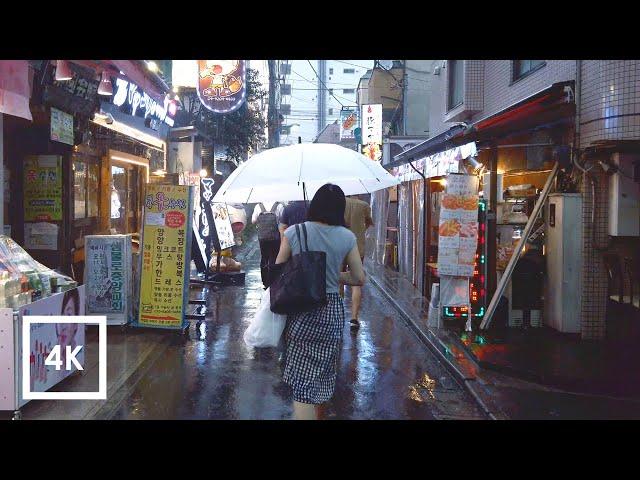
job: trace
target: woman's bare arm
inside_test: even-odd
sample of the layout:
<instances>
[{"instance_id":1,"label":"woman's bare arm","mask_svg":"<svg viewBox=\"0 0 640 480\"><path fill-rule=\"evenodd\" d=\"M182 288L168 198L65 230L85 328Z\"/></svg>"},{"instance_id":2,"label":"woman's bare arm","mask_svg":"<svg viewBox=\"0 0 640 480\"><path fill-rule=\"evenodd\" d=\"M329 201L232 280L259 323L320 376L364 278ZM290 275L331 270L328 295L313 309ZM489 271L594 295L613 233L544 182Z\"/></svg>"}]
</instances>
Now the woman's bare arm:
<instances>
[{"instance_id":1,"label":"woman's bare arm","mask_svg":"<svg viewBox=\"0 0 640 480\"><path fill-rule=\"evenodd\" d=\"M356 244L351 250L346 257L346 263L349 267L349 271L340 273L340 283L353 286L361 286L365 283L366 277L363 266L358 249Z\"/></svg>"},{"instance_id":2,"label":"woman's bare arm","mask_svg":"<svg viewBox=\"0 0 640 480\"><path fill-rule=\"evenodd\" d=\"M281 245L275 263L280 264L286 262L290 258L291 254L291 248L288 240L286 236L282 235Z\"/></svg>"}]
</instances>

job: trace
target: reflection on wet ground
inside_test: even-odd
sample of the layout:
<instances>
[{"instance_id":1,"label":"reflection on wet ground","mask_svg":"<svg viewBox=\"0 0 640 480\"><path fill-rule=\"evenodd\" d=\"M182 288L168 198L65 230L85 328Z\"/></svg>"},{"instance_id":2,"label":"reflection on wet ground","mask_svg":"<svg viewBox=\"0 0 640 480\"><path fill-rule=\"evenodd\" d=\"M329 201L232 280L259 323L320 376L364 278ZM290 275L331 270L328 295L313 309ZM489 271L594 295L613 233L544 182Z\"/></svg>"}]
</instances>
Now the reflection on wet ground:
<instances>
[{"instance_id":1,"label":"reflection on wet ground","mask_svg":"<svg viewBox=\"0 0 640 480\"><path fill-rule=\"evenodd\" d=\"M262 293L259 269L259 251L256 244L247 246L243 260L247 274L245 286L225 287L209 295L208 307L211 312L197 330L194 321L187 337L175 332L130 328L125 331L109 331L109 394L107 402L31 402L24 407L24 418L168 419L289 419L293 415L289 387L281 381L281 367L276 349L253 349L246 346L242 336L259 304ZM365 286L360 330L353 334L346 322L335 395L325 411L327 419L482 419L486 418L466 390L461 387L408 327L397 316L396 312L373 286ZM61 383L60 388L81 390L82 378L90 376L95 369L88 369L86 375L73 377ZM88 359L93 354L88 346Z\"/></svg>"},{"instance_id":2,"label":"reflection on wet ground","mask_svg":"<svg viewBox=\"0 0 640 480\"><path fill-rule=\"evenodd\" d=\"M211 295L209 306L214 313L200 326L200 331L191 330L191 338L185 341L176 336L166 351L114 413L112 419L288 419L292 416L291 398L288 386L282 382L276 349L252 349L243 344L242 335L259 305L262 289L258 267L260 252L253 248L244 260L247 273L245 287L227 287ZM366 300L361 316L363 326L353 335L346 323L335 396L325 412L328 419L390 419L485 418L467 392L460 387L403 323L394 318L395 312L371 286L365 289ZM418 397L413 394L414 388L423 393Z\"/></svg>"}]
</instances>

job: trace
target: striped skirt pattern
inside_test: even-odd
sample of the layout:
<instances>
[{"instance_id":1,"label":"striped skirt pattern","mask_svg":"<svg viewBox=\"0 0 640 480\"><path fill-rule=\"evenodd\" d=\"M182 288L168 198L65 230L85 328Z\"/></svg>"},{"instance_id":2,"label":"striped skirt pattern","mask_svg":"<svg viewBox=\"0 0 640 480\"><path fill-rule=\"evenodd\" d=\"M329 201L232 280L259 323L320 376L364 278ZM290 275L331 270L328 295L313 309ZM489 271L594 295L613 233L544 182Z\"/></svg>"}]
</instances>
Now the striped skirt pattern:
<instances>
[{"instance_id":1,"label":"striped skirt pattern","mask_svg":"<svg viewBox=\"0 0 640 480\"><path fill-rule=\"evenodd\" d=\"M320 404L329 400L333 395L335 388L338 359L341 348L345 317L343 300L338 293L327 293L327 304L312 311L288 316L285 331L286 348L283 380L292 387L294 400L302 403L313 404Z\"/></svg>"}]
</instances>

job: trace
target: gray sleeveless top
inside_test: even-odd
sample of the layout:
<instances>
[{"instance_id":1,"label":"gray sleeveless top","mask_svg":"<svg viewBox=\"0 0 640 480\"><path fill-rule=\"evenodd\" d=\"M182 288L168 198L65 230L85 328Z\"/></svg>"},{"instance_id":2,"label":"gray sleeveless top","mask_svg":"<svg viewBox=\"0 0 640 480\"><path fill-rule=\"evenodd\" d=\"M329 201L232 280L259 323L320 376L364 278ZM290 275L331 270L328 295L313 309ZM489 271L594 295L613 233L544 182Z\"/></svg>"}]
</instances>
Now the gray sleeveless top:
<instances>
[{"instance_id":1,"label":"gray sleeveless top","mask_svg":"<svg viewBox=\"0 0 640 480\"><path fill-rule=\"evenodd\" d=\"M348 253L356 244L356 237L351 231L344 227L325 225L313 222L304 222L307 228L308 240L308 246L310 251L324 251L326 254L326 289L327 293L339 293L339 274L343 263ZM292 255L300 253L300 247L294 226L289 226L284 233L292 249ZM302 229L300 233L303 243L304 239Z\"/></svg>"}]
</instances>

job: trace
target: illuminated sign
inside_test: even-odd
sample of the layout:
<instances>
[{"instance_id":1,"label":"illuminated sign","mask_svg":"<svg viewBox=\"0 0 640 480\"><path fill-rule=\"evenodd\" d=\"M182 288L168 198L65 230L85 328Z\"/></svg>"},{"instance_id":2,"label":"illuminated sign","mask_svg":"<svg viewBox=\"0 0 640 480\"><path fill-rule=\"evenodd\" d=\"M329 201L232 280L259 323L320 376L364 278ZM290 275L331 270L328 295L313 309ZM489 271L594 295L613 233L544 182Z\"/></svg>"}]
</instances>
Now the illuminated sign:
<instances>
[{"instance_id":1,"label":"illuminated sign","mask_svg":"<svg viewBox=\"0 0 640 480\"><path fill-rule=\"evenodd\" d=\"M174 118L176 111L176 107L175 102L166 97L162 105L152 98L135 84L121 78L115 78L114 83L116 91L113 97L113 104L118 107L124 113L151 120L150 128L157 130L159 126L158 123L163 122L171 128L174 124Z\"/></svg>"},{"instance_id":2,"label":"illuminated sign","mask_svg":"<svg viewBox=\"0 0 640 480\"><path fill-rule=\"evenodd\" d=\"M472 315L477 318L483 317L486 309L486 294L487 290L486 265L486 222L486 199L479 199L478 222L480 227L478 233L478 246L474 264L474 273L469 282L469 291L472 311ZM453 317L460 318L466 318L468 315L468 307L454 307L446 306L444 309L444 316L449 318Z\"/></svg>"},{"instance_id":3,"label":"illuminated sign","mask_svg":"<svg viewBox=\"0 0 640 480\"><path fill-rule=\"evenodd\" d=\"M246 96L246 68L244 60L198 60L198 85L197 90L200 100L205 107L215 113L229 113L235 111L244 103Z\"/></svg>"}]
</instances>

